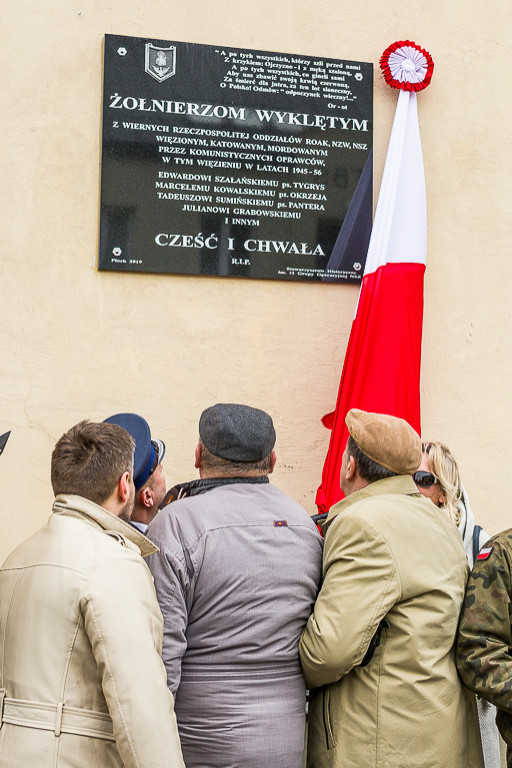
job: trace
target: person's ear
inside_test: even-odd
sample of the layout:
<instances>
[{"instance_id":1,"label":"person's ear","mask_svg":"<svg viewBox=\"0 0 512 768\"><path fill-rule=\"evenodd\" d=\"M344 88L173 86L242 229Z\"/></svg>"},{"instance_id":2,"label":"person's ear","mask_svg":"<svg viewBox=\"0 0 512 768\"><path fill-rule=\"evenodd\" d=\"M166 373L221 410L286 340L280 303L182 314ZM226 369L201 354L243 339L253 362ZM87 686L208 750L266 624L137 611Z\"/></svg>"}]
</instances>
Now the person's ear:
<instances>
[{"instance_id":1,"label":"person's ear","mask_svg":"<svg viewBox=\"0 0 512 768\"><path fill-rule=\"evenodd\" d=\"M273 472L277 459L276 453L273 449L270 456L270 465L269 474Z\"/></svg>"},{"instance_id":2,"label":"person's ear","mask_svg":"<svg viewBox=\"0 0 512 768\"><path fill-rule=\"evenodd\" d=\"M127 471L122 474L122 475L119 481L118 486L118 491L120 499L124 504L128 500L130 493L130 473Z\"/></svg>"},{"instance_id":3,"label":"person's ear","mask_svg":"<svg viewBox=\"0 0 512 768\"><path fill-rule=\"evenodd\" d=\"M354 457L351 455L349 455L348 458L347 468L345 473L345 477L349 480L351 480L354 478L356 471L356 465Z\"/></svg>"},{"instance_id":4,"label":"person's ear","mask_svg":"<svg viewBox=\"0 0 512 768\"><path fill-rule=\"evenodd\" d=\"M140 500L144 507L151 508L154 504L154 495L152 489L147 485L141 492L140 496Z\"/></svg>"},{"instance_id":5,"label":"person's ear","mask_svg":"<svg viewBox=\"0 0 512 768\"><path fill-rule=\"evenodd\" d=\"M195 449L195 468L199 469L201 465L201 443L198 443Z\"/></svg>"}]
</instances>

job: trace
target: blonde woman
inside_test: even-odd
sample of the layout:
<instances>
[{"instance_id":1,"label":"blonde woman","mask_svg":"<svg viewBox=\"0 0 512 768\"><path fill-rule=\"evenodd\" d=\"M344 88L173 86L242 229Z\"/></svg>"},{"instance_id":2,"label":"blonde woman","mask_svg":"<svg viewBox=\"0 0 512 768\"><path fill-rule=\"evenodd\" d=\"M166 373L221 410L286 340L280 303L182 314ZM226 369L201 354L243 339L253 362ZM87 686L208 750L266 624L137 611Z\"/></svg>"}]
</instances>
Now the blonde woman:
<instances>
[{"instance_id":1,"label":"blonde woman","mask_svg":"<svg viewBox=\"0 0 512 768\"><path fill-rule=\"evenodd\" d=\"M466 492L462 484L457 463L450 451L445 445L439 442L427 442L422 444L422 461L413 478L420 492L431 499L434 504L444 510L454 522L460 532L470 568L472 568L479 549L490 537L483 529L476 525ZM500 768L500 753L499 734L495 723L496 711L495 707L482 699L477 702L485 768Z\"/></svg>"}]
</instances>

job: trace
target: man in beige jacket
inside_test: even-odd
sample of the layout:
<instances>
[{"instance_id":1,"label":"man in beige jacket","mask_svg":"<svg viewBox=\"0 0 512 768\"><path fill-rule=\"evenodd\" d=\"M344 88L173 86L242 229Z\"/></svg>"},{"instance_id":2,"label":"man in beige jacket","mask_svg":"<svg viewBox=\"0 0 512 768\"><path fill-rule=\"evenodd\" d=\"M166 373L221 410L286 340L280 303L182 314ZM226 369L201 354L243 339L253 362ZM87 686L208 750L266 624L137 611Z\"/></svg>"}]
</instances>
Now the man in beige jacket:
<instances>
[{"instance_id":1,"label":"man in beige jacket","mask_svg":"<svg viewBox=\"0 0 512 768\"><path fill-rule=\"evenodd\" d=\"M482 768L483 762L474 697L459 682L455 663L454 642L468 571L467 561L456 526L430 500L420 495L410 475L421 461L421 439L403 419L352 409L345 418L350 434L341 469L341 486L346 498L331 509L325 525L326 533L323 560L323 584L299 646L306 682L313 692L309 710L307 767L317 768Z\"/></svg>"},{"instance_id":2,"label":"man in beige jacket","mask_svg":"<svg viewBox=\"0 0 512 768\"><path fill-rule=\"evenodd\" d=\"M128 523L134 500L133 467L134 442L128 433L118 425L81 422L60 438L52 455L51 479L56 498L49 522L10 555L0 571L0 766L8 768L184 768L173 707L161 658L162 620L150 574L143 558L157 549Z\"/></svg>"}]
</instances>

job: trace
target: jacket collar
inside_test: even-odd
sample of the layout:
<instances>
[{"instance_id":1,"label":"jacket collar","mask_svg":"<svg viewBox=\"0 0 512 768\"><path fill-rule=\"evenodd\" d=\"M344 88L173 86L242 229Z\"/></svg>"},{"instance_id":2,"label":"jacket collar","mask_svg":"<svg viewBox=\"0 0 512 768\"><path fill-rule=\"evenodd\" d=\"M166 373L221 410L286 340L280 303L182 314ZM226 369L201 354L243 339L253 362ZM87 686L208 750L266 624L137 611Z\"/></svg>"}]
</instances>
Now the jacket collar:
<instances>
[{"instance_id":1,"label":"jacket collar","mask_svg":"<svg viewBox=\"0 0 512 768\"><path fill-rule=\"evenodd\" d=\"M77 495L67 494L58 494L55 499L52 510L55 513L82 518L87 522L107 531L119 534L137 547L140 551L142 556L145 557L158 551L157 547L144 535L128 523L114 515L104 508L90 500Z\"/></svg>"},{"instance_id":2,"label":"jacket collar","mask_svg":"<svg viewBox=\"0 0 512 768\"><path fill-rule=\"evenodd\" d=\"M335 504L330 510L323 526L324 533L336 517L361 500L375 496L386 494L419 495L419 492L411 476L407 475L400 475L390 477L371 483Z\"/></svg>"},{"instance_id":3,"label":"jacket collar","mask_svg":"<svg viewBox=\"0 0 512 768\"><path fill-rule=\"evenodd\" d=\"M174 486L167 492L159 506L159 511L169 504L185 497L195 496L205 493L218 487L234 484L268 484L269 480L268 475L262 476L245 476L210 478L202 478L187 482L178 484Z\"/></svg>"}]
</instances>

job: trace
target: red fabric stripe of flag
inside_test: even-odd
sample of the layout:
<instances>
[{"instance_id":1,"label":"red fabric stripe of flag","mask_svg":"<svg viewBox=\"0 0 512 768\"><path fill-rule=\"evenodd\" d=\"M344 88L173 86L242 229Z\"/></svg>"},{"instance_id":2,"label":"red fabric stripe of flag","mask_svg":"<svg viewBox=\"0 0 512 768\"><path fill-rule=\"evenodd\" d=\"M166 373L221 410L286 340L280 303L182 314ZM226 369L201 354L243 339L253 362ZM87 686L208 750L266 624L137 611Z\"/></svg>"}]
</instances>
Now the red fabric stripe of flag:
<instances>
[{"instance_id":1,"label":"red fabric stripe of flag","mask_svg":"<svg viewBox=\"0 0 512 768\"><path fill-rule=\"evenodd\" d=\"M340 486L340 474L342 455L348 438L345 417L350 408L355 407L369 411L386 413L404 418L420 433L420 379L423 306L423 281L426 262L426 202L422 154L417 117L416 94L400 91L399 98L389 146L358 304L347 348L335 411L323 418L323 424L332 429L330 442L316 499L319 512L326 512L343 496Z\"/></svg>"},{"instance_id":2,"label":"red fabric stripe of flag","mask_svg":"<svg viewBox=\"0 0 512 768\"><path fill-rule=\"evenodd\" d=\"M324 419L325 426L332 427L331 441L324 468L322 485L318 491L316 502L320 512L325 512L341 497L340 480L341 457L348 438L348 431L345 424L345 415L353 407L376 412L382 412L405 418L419 433L420 429L420 410L419 383L423 310L423 278L425 266L420 264L390 264L363 278L357 315L354 320L347 350L335 412Z\"/></svg>"}]
</instances>

